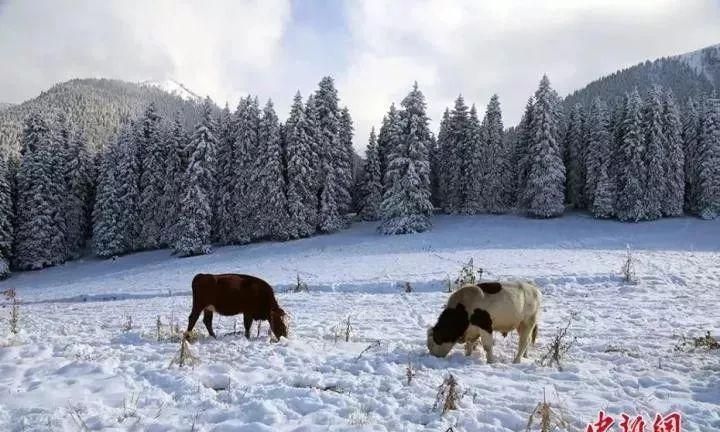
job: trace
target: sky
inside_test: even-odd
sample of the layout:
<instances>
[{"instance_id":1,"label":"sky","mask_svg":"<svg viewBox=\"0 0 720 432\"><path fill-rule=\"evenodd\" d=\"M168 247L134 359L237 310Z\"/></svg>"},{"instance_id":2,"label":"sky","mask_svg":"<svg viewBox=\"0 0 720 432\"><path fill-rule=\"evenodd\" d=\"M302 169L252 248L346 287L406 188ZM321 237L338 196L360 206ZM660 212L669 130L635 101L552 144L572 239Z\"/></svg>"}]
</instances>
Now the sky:
<instances>
[{"instance_id":1,"label":"sky","mask_svg":"<svg viewBox=\"0 0 720 432\"><path fill-rule=\"evenodd\" d=\"M349 107L355 123L355 147L362 152L372 126L378 127L391 102L399 103L416 80L428 101L428 113L435 131L443 111L461 94L469 104L476 103L481 114L493 93L499 94L506 126L516 124L543 74L548 75L554 88L563 96L604 75L645 60L682 53L720 43L720 0L504 0L492 1L470 0L225 0L207 1L174 0L0 0L0 102L18 103L34 97L56 83L75 78L105 77L134 81L175 79L199 95L209 95L220 105L235 106L240 97L249 93L274 102L281 120L285 118L296 90L306 97L326 74L334 77L342 104Z\"/></svg>"}]
</instances>

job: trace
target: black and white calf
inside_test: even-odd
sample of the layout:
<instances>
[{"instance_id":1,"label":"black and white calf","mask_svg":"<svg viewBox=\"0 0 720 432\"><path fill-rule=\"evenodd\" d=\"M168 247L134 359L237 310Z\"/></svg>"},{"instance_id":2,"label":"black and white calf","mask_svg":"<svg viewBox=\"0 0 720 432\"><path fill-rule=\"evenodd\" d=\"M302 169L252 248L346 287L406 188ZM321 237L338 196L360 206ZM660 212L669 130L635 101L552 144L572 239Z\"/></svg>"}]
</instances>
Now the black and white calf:
<instances>
[{"instance_id":1,"label":"black and white calf","mask_svg":"<svg viewBox=\"0 0 720 432\"><path fill-rule=\"evenodd\" d=\"M486 353L488 363L494 363L492 331L499 331L504 335L516 329L519 335L519 346L513 363L519 363L522 357L527 357L527 350L530 342L535 343L542 296L538 288L529 282L484 282L476 285L464 285L449 297L446 307L440 315L435 326L427 331L427 345L430 353L438 357L445 357L456 343L465 343L466 355L471 355L479 338Z\"/></svg>"}]
</instances>

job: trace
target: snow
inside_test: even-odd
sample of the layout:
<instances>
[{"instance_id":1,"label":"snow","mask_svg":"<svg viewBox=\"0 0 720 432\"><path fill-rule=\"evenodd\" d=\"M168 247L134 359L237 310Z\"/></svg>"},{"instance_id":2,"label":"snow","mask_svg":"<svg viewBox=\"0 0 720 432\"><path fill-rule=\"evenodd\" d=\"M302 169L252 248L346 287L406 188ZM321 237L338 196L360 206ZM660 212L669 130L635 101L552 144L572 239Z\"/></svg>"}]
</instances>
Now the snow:
<instances>
[{"instance_id":1,"label":"snow","mask_svg":"<svg viewBox=\"0 0 720 432\"><path fill-rule=\"evenodd\" d=\"M178 259L165 250L139 253L110 260L87 259L44 270L17 274L0 283L0 290L14 286L21 301L19 335L7 334L8 307L0 310L0 430L77 430L80 420L91 430L187 430L280 431L351 430L396 431L509 431L525 430L529 415L544 395L579 430L602 409L619 420L621 412L644 415L647 423L655 413L683 412L683 431L704 431L720 429L720 355L716 352L674 352L680 337L720 333L720 312L717 307L720 284L720 221L674 218L638 224L596 220L577 213L557 219L537 220L511 216L434 216L432 230L421 234L388 237L377 234L375 223L359 223L339 233L282 243L267 243L218 248L212 255ZM521 365L511 364L518 336L496 337L497 364L487 365L481 351L467 359L459 346L444 360L427 355L424 329L433 324L446 299L445 279L456 276L462 263L471 258L485 270L484 279L513 277L533 279L545 294L538 343ZM235 318L215 318L219 340L211 340L200 322L200 338L190 349L201 361L194 367L169 366L179 344L155 340L155 324L158 314L164 325L174 318L183 328L190 309L189 282L196 272L248 272L262 276L275 286L279 302L291 316L291 338L270 344L265 323L258 339L232 335ZM561 371L537 363L556 332L574 314L569 334L578 338ZM457 410L443 415L432 409L438 385L449 372L458 379L463 395ZM618 275L628 243L636 260L637 284L625 284ZM311 287L308 293L288 293L298 274ZM344 341L344 320L351 319L350 341ZM410 385L405 377L408 363L416 372ZM404 294L401 287L407 280L416 291ZM126 315L132 316L133 328L123 331Z\"/></svg>"},{"instance_id":2,"label":"snow","mask_svg":"<svg viewBox=\"0 0 720 432\"><path fill-rule=\"evenodd\" d=\"M203 99L180 83L171 79L166 79L159 81L145 81L140 83L141 86L148 87L153 87L179 97L184 100L199 102Z\"/></svg>"}]
</instances>

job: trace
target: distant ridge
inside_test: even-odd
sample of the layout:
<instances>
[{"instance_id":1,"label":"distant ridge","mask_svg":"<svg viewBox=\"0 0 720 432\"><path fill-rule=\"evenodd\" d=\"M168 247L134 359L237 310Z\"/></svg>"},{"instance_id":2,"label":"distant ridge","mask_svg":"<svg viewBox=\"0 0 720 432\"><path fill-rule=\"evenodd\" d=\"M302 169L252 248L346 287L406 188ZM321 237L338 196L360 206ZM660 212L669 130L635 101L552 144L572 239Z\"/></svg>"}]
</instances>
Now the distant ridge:
<instances>
[{"instance_id":1,"label":"distant ridge","mask_svg":"<svg viewBox=\"0 0 720 432\"><path fill-rule=\"evenodd\" d=\"M65 113L72 124L83 129L92 150L101 149L114 134L123 116L135 117L152 102L156 105L159 115L172 120L178 113L182 123L189 131L199 120L198 104L199 97L181 85L159 88L159 84L168 84L168 82L142 84L110 79L75 79L57 84L31 100L0 110L0 151L14 153L18 151L22 124L26 116L33 111L48 114L61 111Z\"/></svg>"},{"instance_id":2,"label":"distant ridge","mask_svg":"<svg viewBox=\"0 0 720 432\"><path fill-rule=\"evenodd\" d=\"M579 103L587 108L595 97L599 97L611 104L616 103L627 93L637 88L642 95L655 85L659 85L672 90L676 100L682 104L690 97L709 94L715 89L720 89L720 45L715 45L699 50L670 57L665 57L651 61L646 61L595 80L584 87L568 95L565 99L566 108Z\"/></svg>"}]
</instances>

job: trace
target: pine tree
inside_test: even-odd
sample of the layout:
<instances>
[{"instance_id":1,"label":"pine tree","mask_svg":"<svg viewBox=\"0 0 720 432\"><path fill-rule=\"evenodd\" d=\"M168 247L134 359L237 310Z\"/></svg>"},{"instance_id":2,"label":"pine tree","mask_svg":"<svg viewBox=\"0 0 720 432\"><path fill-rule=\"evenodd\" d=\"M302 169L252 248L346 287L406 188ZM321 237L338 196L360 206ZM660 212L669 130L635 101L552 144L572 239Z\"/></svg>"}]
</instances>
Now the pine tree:
<instances>
[{"instance_id":1,"label":"pine tree","mask_svg":"<svg viewBox=\"0 0 720 432\"><path fill-rule=\"evenodd\" d=\"M211 103L207 98L203 106L203 119L196 127L189 147L192 151L184 180L184 192L181 204L181 210L179 222L179 234L174 249L181 256L187 256L210 253L212 211L211 202L215 189L215 154L217 142L212 132L215 128L212 116Z\"/></svg>"},{"instance_id":2,"label":"pine tree","mask_svg":"<svg viewBox=\"0 0 720 432\"><path fill-rule=\"evenodd\" d=\"M287 230L290 238L298 238L310 236L315 232L317 216L317 205L316 182L317 172L313 161L314 157L312 129L299 91L295 96L291 111L285 127L285 137L287 168L287 195L288 215Z\"/></svg>"},{"instance_id":3,"label":"pine tree","mask_svg":"<svg viewBox=\"0 0 720 432\"><path fill-rule=\"evenodd\" d=\"M317 110L318 139L319 143L321 174L324 181L321 185L318 217L319 227L322 232L332 232L340 229L344 224L341 213L343 204L349 201L349 192L345 187L345 168L343 164L344 154L340 140L340 112L338 108L338 98L333 79L325 76L320 82L315 97L314 103Z\"/></svg>"},{"instance_id":4,"label":"pine tree","mask_svg":"<svg viewBox=\"0 0 720 432\"><path fill-rule=\"evenodd\" d=\"M595 187L592 204L591 203L590 209L593 215L597 218L608 218L612 217L614 213L615 193L613 180L608 174L608 163L600 165L600 166Z\"/></svg>"},{"instance_id":5,"label":"pine tree","mask_svg":"<svg viewBox=\"0 0 720 432\"><path fill-rule=\"evenodd\" d=\"M363 220L370 221L378 220L380 215L380 208L382 201L382 185L380 161L378 151L377 141L374 127L371 131L367 148L364 169L362 190L363 194L361 216Z\"/></svg>"},{"instance_id":6,"label":"pine tree","mask_svg":"<svg viewBox=\"0 0 720 432\"><path fill-rule=\"evenodd\" d=\"M685 172L685 186L684 205L688 212L695 214L699 211L699 200L698 196L699 190L700 148L700 142L702 131L702 119L703 113L698 103L695 100L689 99L683 122L683 131L682 135L685 160L684 166Z\"/></svg>"},{"instance_id":7,"label":"pine tree","mask_svg":"<svg viewBox=\"0 0 720 432\"><path fill-rule=\"evenodd\" d=\"M78 257L85 246L88 235L91 230L90 216L92 206L91 199L93 184L93 163L87 147L87 142L82 131L77 131L64 142L62 155L64 172L64 181L66 185L65 214L67 225L67 240L70 253L72 257Z\"/></svg>"},{"instance_id":8,"label":"pine tree","mask_svg":"<svg viewBox=\"0 0 720 432\"><path fill-rule=\"evenodd\" d=\"M13 232L12 219L13 221L13 207L10 174L7 161L4 155L0 154L0 281L10 275L10 263L12 250Z\"/></svg>"},{"instance_id":9,"label":"pine tree","mask_svg":"<svg viewBox=\"0 0 720 432\"><path fill-rule=\"evenodd\" d=\"M314 212L315 217L316 229L319 223L318 214L320 203L320 196L322 189L323 179L322 175L323 142L319 128L318 111L317 105L315 102L315 95L311 94L306 101L305 108L304 134L308 137L308 141L310 146L310 153L309 158L311 170L315 175L312 180L315 197L314 202L316 206Z\"/></svg>"},{"instance_id":10,"label":"pine tree","mask_svg":"<svg viewBox=\"0 0 720 432\"><path fill-rule=\"evenodd\" d=\"M517 127L517 140L514 147L513 163L516 174L515 185L513 194L516 207L521 208L525 206L522 200L522 191L526 189L531 159L530 154L530 146L532 139L532 131L534 103L532 96L527 102L524 113Z\"/></svg>"},{"instance_id":11,"label":"pine tree","mask_svg":"<svg viewBox=\"0 0 720 432\"><path fill-rule=\"evenodd\" d=\"M588 116L588 138L585 161L586 173L584 196L589 202L589 208L596 217L607 218L612 217L615 199L615 179L610 173L612 151L610 126L606 104L599 98L594 98Z\"/></svg>"},{"instance_id":12,"label":"pine tree","mask_svg":"<svg viewBox=\"0 0 720 432\"><path fill-rule=\"evenodd\" d=\"M666 183L665 187L667 195L663 200L663 214L666 216L678 216L682 215L683 211L685 180L684 175L684 159L682 133L682 126L679 112L675 103L672 91L668 89L663 95L663 133L665 137L666 149L665 147L666 162L664 167Z\"/></svg>"},{"instance_id":13,"label":"pine tree","mask_svg":"<svg viewBox=\"0 0 720 432\"><path fill-rule=\"evenodd\" d=\"M122 235L124 252L130 252L140 249L144 243L140 237L141 227L139 223L139 216L140 194L138 178L141 171L139 163L140 159L138 155L140 146L136 134L137 126L132 121L125 127L121 127L118 133L118 157L116 177L117 181L117 197L119 213L117 228Z\"/></svg>"},{"instance_id":14,"label":"pine tree","mask_svg":"<svg viewBox=\"0 0 720 432\"><path fill-rule=\"evenodd\" d=\"M486 158L483 138L485 134L479 119L474 103L469 110L468 121L465 131L466 136L462 141L462 159L460 159L460 171L461 175L460 182L464 185L465 195L460 208L460 213L465 214L476 214L484 211L486 207L485 198L485 190Z\"/></svg>"},{"instance_id":15,"label":"pine tree","mask_svg":"<svg viewBox=\"0 0 720 432\"><path fill-rule=\"evenodd\" d=\"M447 144L445 168L448 172L446 204L446 213L460 213L468 199L468 186L469 180L465 174L465 162L470 159L469 150L470 146L469 139L473 136L470 132L470 116L466 105L462 96L458 96L454 105L454 109L450 112L449 123L447 133Z\"/></svg>"},{"instance_id":16,"label":"pine tree","mask_svg":"<svg viewBox=\"0 0 720 432\"><path fill-rule=\"evenodd\" d=\"M436 143L437 151L437 162L434 168L436 172L435 177L437 177L438 186L438 194L437 205L445 211L449 209L448 197L450 192L449 189L449 170L447 169L449 157L449 147L450 149L449 136L450 112L447 107L444 112L441 120ZM433 168L432 164L431 169Z\"/></svg>"},{"instance_id":17,"label":"pine tree","mask_svg":"<svg viewBox=\"0 0 720 432\"><path fill-rule=\"evenodd\" d=\"M622 164L618 170L616 213L618 218L623 221L639 221L645 218L645 192L644 183L646 179L646 173L644 157L645 152L642 125L642 101L636 89L635 90L627 96L621 128L622 134L618 153L621 157Z\"/></svg>"},{"instance_id":18,"label":"pine tree","mask_svg":"<svg viewBox=\"0 0 720 432\"><path fill-rule=\"evenodd\" d=\"M252 234L254 230L252 210L253 206L251 193L257 182L256 166L258 146L258 131L260 119L260 111L257 99L249 96L240 102L234 117L234 127L236 134L234 153L234 170L235 179L232 185L231 198L228 202L230 207L229 212L230 218L225 221L227 234L224 238L231 244L244 244L253 240Z\"/></svg>"},{"instance_id":19,"label":"pine tree","mask_svg":"<svg viewBox=\"0 0 720 432\"><path fill-rule=\"evenodd\" d=\"M161 134L160 118L157 114L153 103L146 110L140 123L141 127L139 135L140 139L139 143L142 149L140 187L140 198L139 211L141 227L141 241L143 249L154 249L162 246L162 237L165 213L163 206L163 193L165 188L166 160L165 144Z\"/></svg>"},{"instance_id":20,"label":"pine tree","mask_svg":"<svg viewBox=\"0 0 720 432\"><path fill-rule=\"evenodd\" d=\"M163 135L163 151L165 155L165 179L162 197L161 207L164 213L162 222L162 232L161 241L163 245L174 245L178 237L178 227L180 208L180 202L182 198L182 186L186 167L183 167L183 154L187 147L187 139L180 119L177 115L173 122Z\"/></svg>"},{"instance_id":21,"label":"pine tree","mask_svg":"<svg viewBox=\"0 0 720 432\"><path fill-rule=\"evenodd\" d=\"M498 95L493 95L487 106L482 125L483 136L482 141L483 148L482 160L477 162L484 168L482 178L484 185L482 202L486 211L497 214L506 211L508 206L507 197L506 173L511 167L504 140L504 130L499 99Z\"/></svg>"},{"instance_id":22,"label":"pine tree","mask_svg":"<svg viewBox=\"0 0 720 432\"><path fill-rule=\"evenodd\" d=\"M535 94L535 103L533 107L532 122L530 129L532 134L529 144L528 152L530 158L526 184L521 194L524 207L528 214L534 217L546 218L559 216L563 213L564 207L565 168L563 163L562 154L558 139L559 132L558 117L558 102L557 95L551 87L547 76L543 76L538 89Z\"/></svg>"},{"instance_id":23,"label":"pine tree","mask_svg":"<svg viewBox=\"0 0 720 432\"><path fill-rule=\"evenodd\" d=\"M644 163L646 175L644 183L645 191L644 218L652 220L660 218L662 214L663 201L667 199L666 158L665 150L667 145L663 130L663 113L662 90L658 87L654 87L649 94L643 110L643 122L645 157Z\"/></svg>"},{"instance_id":24,"label":"pine tree","mask_svg":"<svg viewBox=\"0 0 720 432\"><path fill-rule=\"evenodd\" d=\"M16 240L15 253L16 266L20 269L37 269L60 263L66 258L62 254L65 227L59 223L58 216L61 196L58 196L58 190L56 141L46 120L38 113L32 113L26 120L22 140L23 154L17 176L18 191Z\"/></svg>"},{"instance_id":25,"label":"pine tree","mask_svg":"<svg viewBox=\"0 0 720 432\"><path fill-rule=\"evenodd\" d=\"M402 102L403 109L399 116L400 132L397 143L392 143L394 149L389 158L389 164L386 176L387 186L381 206L381 220L380 231L385 234L401 234L426 231L431 225L429 218L432 212L432 205L430 201L430 192L428 143L430 139L430 133L428 127L428 119L425 113L426 106L424 97L415 82L412 90Z\"/></svg>"},{"instance_id":26,"label":"pine tree","mask_svg":"<svg viewBox=\"0 0 720 432\"><path fill-rule=\"evenodd\" d=\"M256 226L259 231L255 233L254 238L269 238L277 240L284 240L289 238L287 204L286 196L280 135L280 124L271 101L267 101L259 127L259 146L261 150L258 159L259 187L252 192L255 197L252 201L258 205L256 212L259 221Z\"/></svg>"},{"instance_id":27,"label":"pine tree","mask_svg":"<svg viewBox=\"0 0 720 432\"><path fill-rule=\"evenodd\" d=\"M377 139L378 143L378 156L380 163L381 175L384 180L387 171L389 162L388 163L389 156L393 151L393 143L397 142L397 136L398 132L397 128L398 122L398 112L393 102L390 107L386 116L384 116L382 124L379 130Z\"/></svg>"},{"instance_id":28,"label":"pine tree","mask_svg":"<svg viewBox=\"0 0 720 432\"><path fill-rule=\"evenodd\" d=\"M338 159L336 163L337 177L339 184L339 193L338 202L341 213L348 213L351 209L351 192L353 185L353 167L355 155L352 142L353 138L354 130L350 113L348 108L344 107L340 112L338 135Z\"/></svg>"},{"instance_id":29,"label":"pine tree","mask_svg":"<svg viewBox=\"0 0 720 432\"><path fill-rule=\"evenodd\" d=\"M122 151L121 146L127 143L129 132L127 123L121 123L117 138L103 148L98 176L96 196L93 213L93 249L98 256L106 258L127 252L125 234L122 230L119 222L121 218L120 183L129 180L120 176L120 172L118 168Z\"/></svg>"},{"instance_id":30,"label":"pine tree","mask_svg":"<svg viewBox=\"0 0 720 432\"><path fill-rule=\"evenodd\" d=\"M214 215L213 230L213 237L216 242L225 244L230 236L229 230L231 226L232 214L231 209L233 185L236 180L236 175L234 171L235 165L235 142L236 134L233 128L233 121L228 105L222 111L218 123L218 129L219 133L216 153L217 159L216 173L217 179L217 189L215 195L217 206ZM184 168L182 172L184 176Z\"/></svg>"},{"instance_id":31,"label":"pine tree","mask_svg":"<svg viewBox=\"0 0 720 432\"><path fill-rule=\"evenodd\" d=\"M708 99L705 104L702 127L702 134L700 138L700 163L698 175L698 193L699 215L704 219L714 219L720 215L720 99Z\"/></svg>"},{"instance_id":32,"label":"pine tree","mask_svg":"<svg viewBox=\"0 0 720 432\"><path fill-rule=\"evenodd\" d=\"M567 131L565 137L565 144L567 175L567 183L566 187L567 197L567 202L575 208L585 208L585 190L586 176L584 163L585 157L585 144L584 140L585 136L584 130L585 126L583 108L581 104L576 104L572 109L567 120Z\"/></svg>"}]
</instances>

